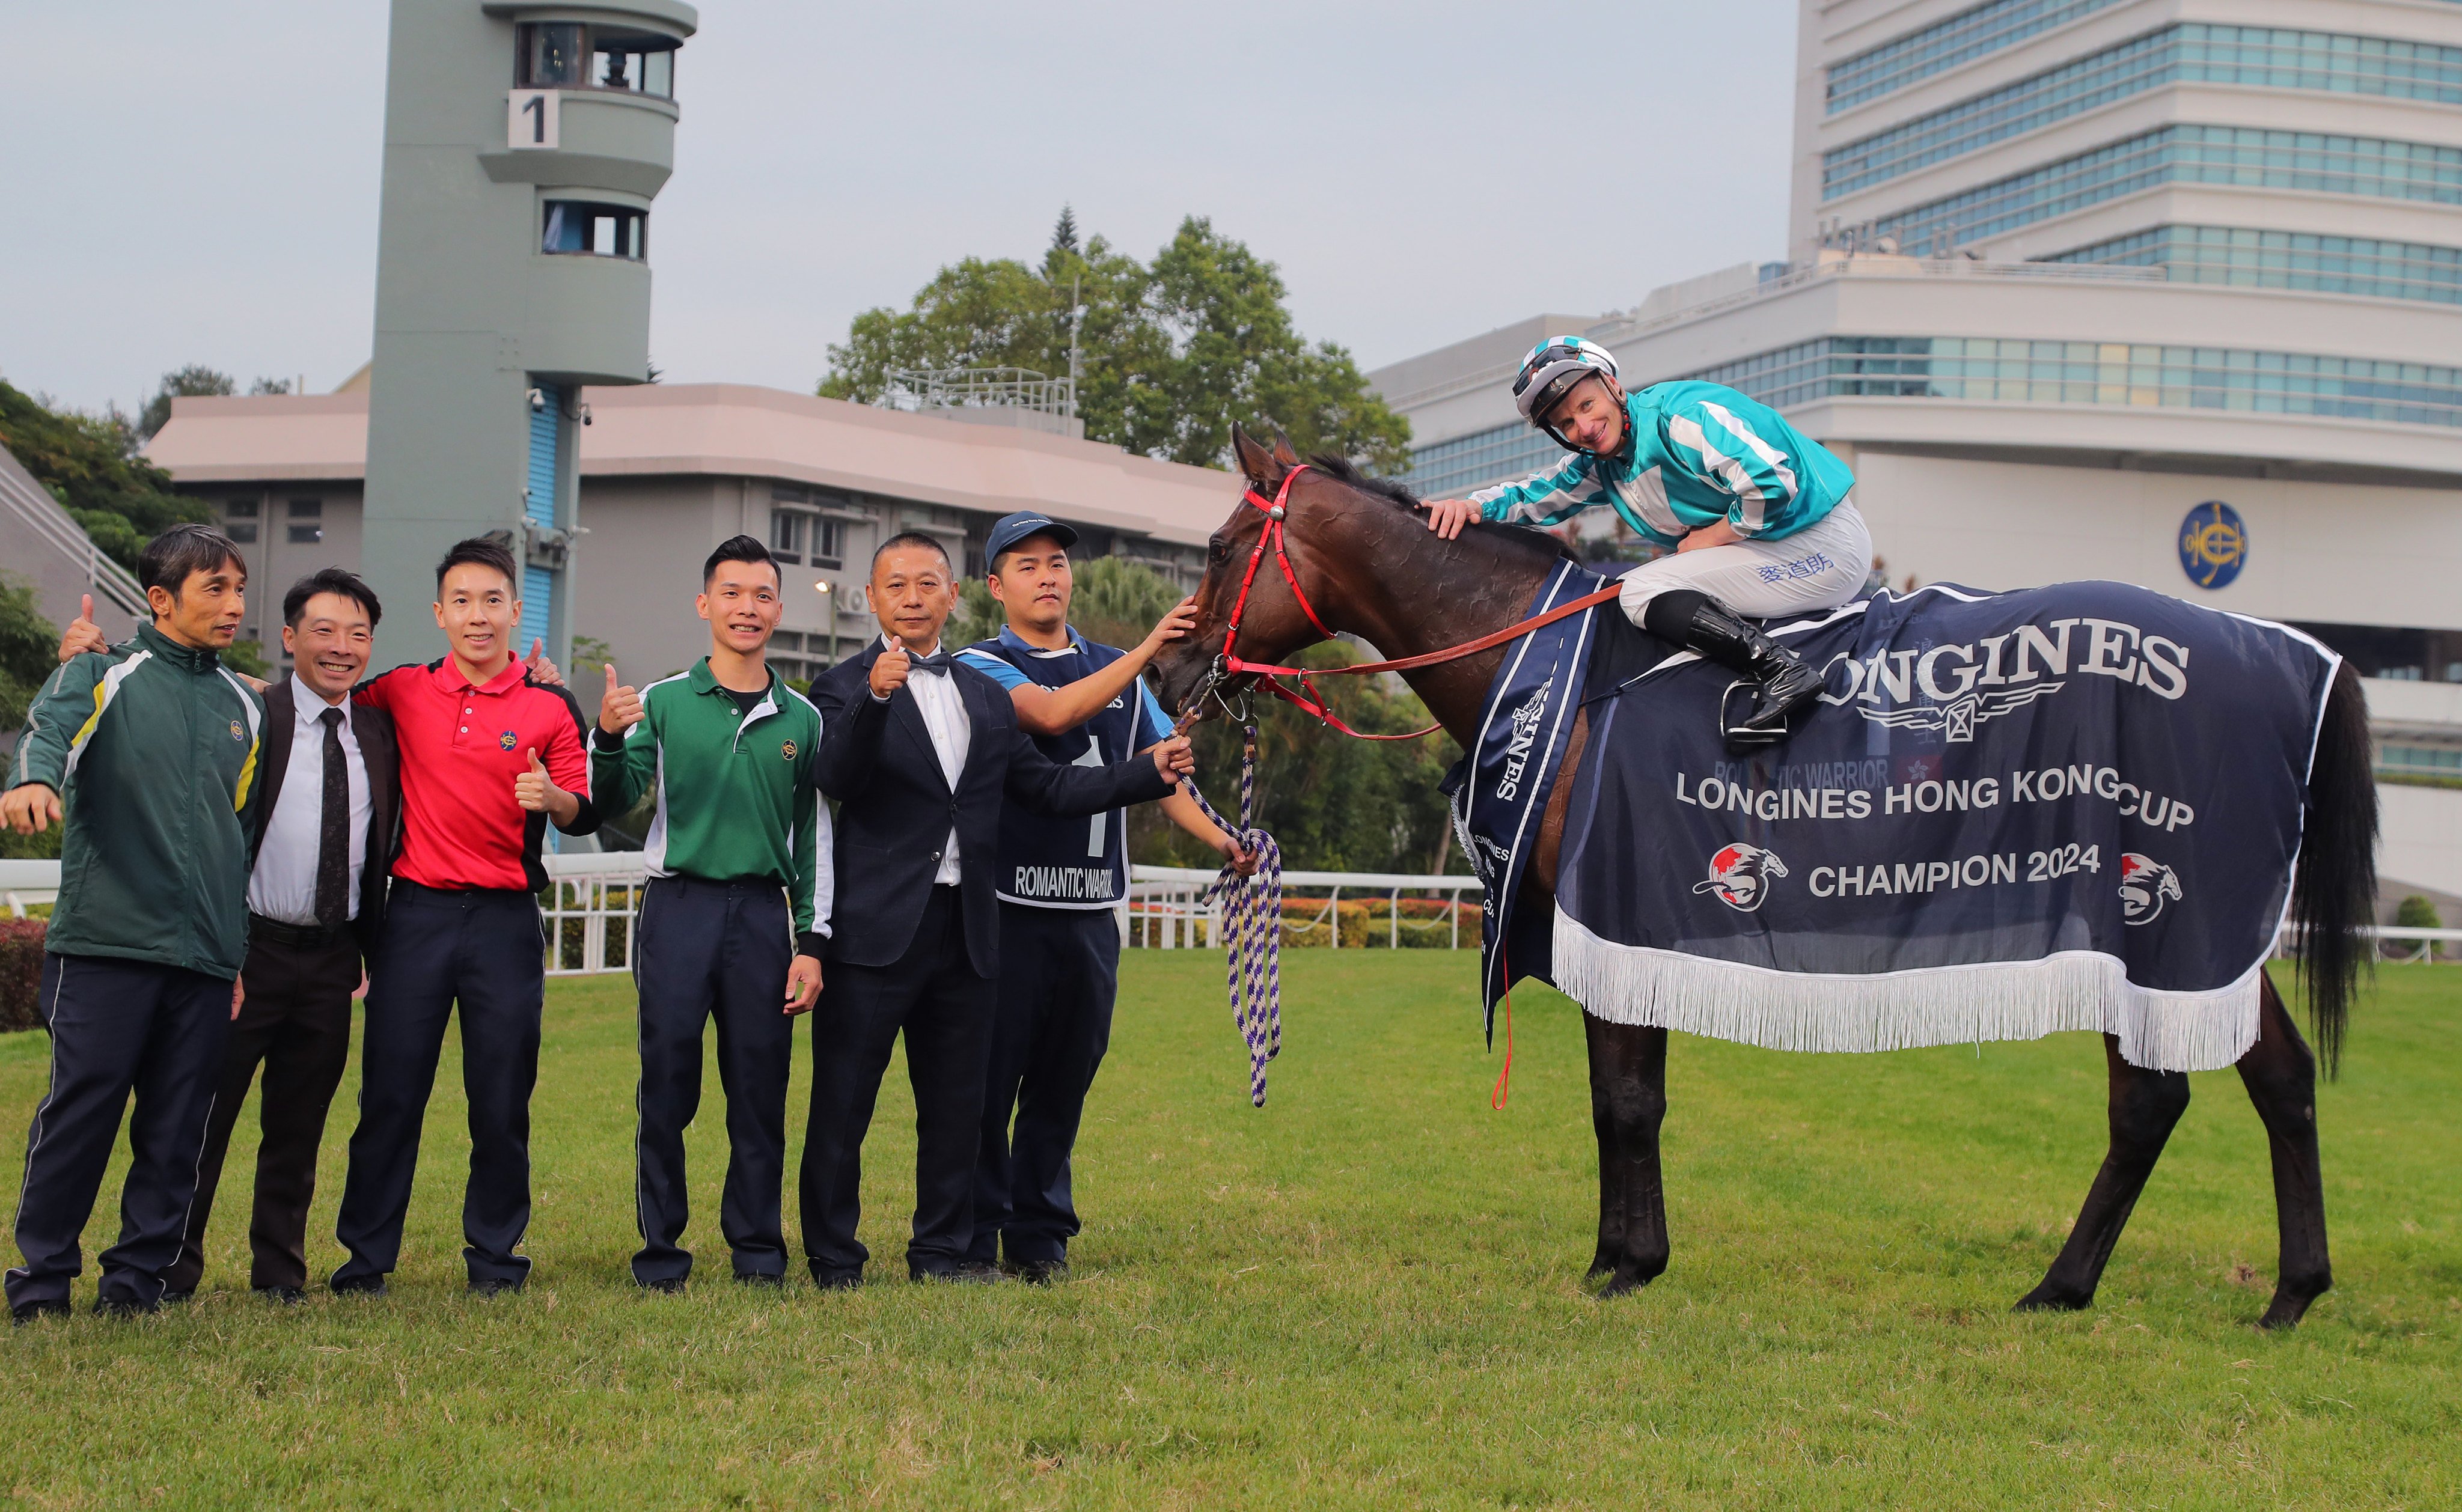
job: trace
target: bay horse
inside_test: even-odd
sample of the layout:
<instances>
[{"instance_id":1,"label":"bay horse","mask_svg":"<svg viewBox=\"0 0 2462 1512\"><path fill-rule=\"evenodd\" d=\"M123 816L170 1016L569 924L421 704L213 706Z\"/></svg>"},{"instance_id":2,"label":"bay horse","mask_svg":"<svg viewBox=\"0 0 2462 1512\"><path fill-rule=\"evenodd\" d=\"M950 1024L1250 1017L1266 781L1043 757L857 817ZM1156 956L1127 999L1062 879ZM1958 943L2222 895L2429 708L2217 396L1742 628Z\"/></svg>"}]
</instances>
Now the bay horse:
<instances>
[{"instance_id":1,"label":"bay horse","mask_svg":"<svg viewBox=\"0 0 2462 1512\"><path fill-rule=\"evenodd\" d=\"M1394 659L1446 649L1514 625L1566 550L1554 537L1518 527L1474 526L1450 542L1426 529L1420 503L1401 485L1367 477L1338 458L1299 459L1285 439L1269 449L1235 429L1235 454L1249 489L1271 501L1289 480L1284 526L1290 581L1271 560L1255 572L1243 605L1233 611L1267 513L1243 497L1212 538L1193 632L1165 649L1155 663L1164 702L1187 716L1214 681L1209 675L1236 620L1239 655L1248 661L1279 662L1330 632L1353 634ZM2365 950L2361 932L2373 907L2376 809L2364 695L2346 663L2333 683L2311 772L2292 909L2313 1023L2330 1075ZM1665 1272L1670 1257L1660 1158L1668 1030L1609 1023L1584 1013L1600 1178L1598 1239L1587 1280L1607 1298L1635 1290ZM2259 1327L2292 1328L2331 1283L2314 1105L2318 1063L2270 981L2262 985L2257 1038L2235 1065L2268 1135L2280 1241L2277 1285ZM2109 1146L2074 1226L2043 1280L2016 1305L2020 1309L2081 1309L2090 1305L2113 1247L2191 1094L2188 1075L2131 1066L2106 1034ZM1505 644L1403 674L1436 720L1468 750L1476 735L1483 697L1509 648ZM1586 715L1575 722L1516 912L1514 938L1549 928L1565 814L1588 735ZM1510 948L1512 959L1544 959L1544 951Z\"/></svg>"}]
</instances>

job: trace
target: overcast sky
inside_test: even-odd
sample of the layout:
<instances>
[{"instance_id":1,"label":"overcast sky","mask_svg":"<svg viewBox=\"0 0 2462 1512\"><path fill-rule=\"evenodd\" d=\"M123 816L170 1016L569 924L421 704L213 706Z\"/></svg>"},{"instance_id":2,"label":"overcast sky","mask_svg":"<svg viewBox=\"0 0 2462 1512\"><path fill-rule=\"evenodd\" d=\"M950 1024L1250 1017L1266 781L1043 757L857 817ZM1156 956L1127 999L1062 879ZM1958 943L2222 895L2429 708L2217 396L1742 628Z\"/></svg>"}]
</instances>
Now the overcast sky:
<instances>
[{"instance_id":1,"label":"overcast sky","mask_svg":"<svg viewBox=\"0 0 2462 1512\"><path fill-rule=\"evenodd\" d=\"M1736 263L1782 256L1795 6L1788 0L1630 0L1576 7L1262 1L1242 7L710 0L678 67L677 169L653 212L654 357L673 381L731 380L810 389L857 310L904 302L940 265L966 255L1038 257L1064 201L1084 231L1148 257L1188 213L1201 214L1281 267L1302 333L1345 344L1371 368L1546 310L1589 313L1634 304L1654 285ZM191 361L330 389L366 358L373 313L386 7L365 0L22 6L11 16L11 77L0 104L0 377L80 406L140 400L165 370Z\"/></svg>"}]
</instances>

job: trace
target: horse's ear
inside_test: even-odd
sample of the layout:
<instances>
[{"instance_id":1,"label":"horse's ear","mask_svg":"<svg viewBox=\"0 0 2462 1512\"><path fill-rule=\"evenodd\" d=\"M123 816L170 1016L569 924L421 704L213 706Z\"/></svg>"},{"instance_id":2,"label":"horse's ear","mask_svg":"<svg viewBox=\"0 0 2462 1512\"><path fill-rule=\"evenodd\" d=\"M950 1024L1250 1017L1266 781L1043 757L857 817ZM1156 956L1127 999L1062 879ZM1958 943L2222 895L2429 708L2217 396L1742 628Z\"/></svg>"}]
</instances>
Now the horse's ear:
<instances>
[{"instance_id":1,"label":"horse's ear","mask_svg":"<svg viewBox=\"0 0 2462 1512\"><path fill-rule=\"evenodd\" d=\"M1236 459L1243 475L1261 490L1270 491L1278 486L1286 468L1278 463L1275 456L1255 441L1241 427L1235 423L1233 435L1233 446Z\"/></svg>"},{"instance_id":2,"label":"horse's ear","mask_svg":"<svg viewBox=\"0 0 2462 1512\"><path fill-rule=\"evenodd\" d=\"M1277 425L1273 456L1276 462L1285 468L1295 467L1300 464L1301 460L1286 432Z\"/></svg>"}]
</instances>

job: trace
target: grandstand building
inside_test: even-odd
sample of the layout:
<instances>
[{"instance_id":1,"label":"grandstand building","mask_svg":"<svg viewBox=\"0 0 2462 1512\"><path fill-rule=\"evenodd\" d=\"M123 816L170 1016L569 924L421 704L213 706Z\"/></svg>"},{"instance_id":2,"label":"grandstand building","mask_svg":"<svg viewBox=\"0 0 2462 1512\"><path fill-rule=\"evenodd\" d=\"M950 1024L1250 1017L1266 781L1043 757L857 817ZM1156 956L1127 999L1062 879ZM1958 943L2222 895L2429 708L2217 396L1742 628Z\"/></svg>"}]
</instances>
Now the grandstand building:
<instances>
[{"instance_id":1,"label":"grandstand building","mask_svg":"<svg viewBox=\"0 0 2462 1512\"><path fill-rule=\"evenodd\" d=\"M1890 580L2003 587L2068 578L2115 577L2310 629L2371 677L2384 772L2430 784L2462 774L2462 2L2407 0L1803 0L1786 256L1661 288L1630 312L1536 317L1379 370L1373 382L1415 425L1414 487L1446 497L1533 469L1561 454L1515 415L1507 384L1519 359L1542 335L1577 332L1610 348L1631 384L1682 377L1725 382L1775 405L1849 462ZM2462 790L2388 785L2385 868L2395 889L2436 894L2462 923Z\"/></svg>"}]
</instances>

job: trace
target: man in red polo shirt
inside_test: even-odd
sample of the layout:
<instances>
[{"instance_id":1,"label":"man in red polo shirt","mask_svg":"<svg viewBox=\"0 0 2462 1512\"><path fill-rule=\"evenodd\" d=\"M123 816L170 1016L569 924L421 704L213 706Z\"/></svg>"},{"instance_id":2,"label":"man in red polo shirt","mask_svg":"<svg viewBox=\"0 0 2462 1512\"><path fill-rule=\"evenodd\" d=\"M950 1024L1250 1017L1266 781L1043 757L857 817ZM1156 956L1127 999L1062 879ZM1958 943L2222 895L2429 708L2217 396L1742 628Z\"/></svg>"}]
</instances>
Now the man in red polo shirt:
<instances>
[{"instance_id":1,"label":"man in red polo shirt","mask_svg":"<svg viewBox=\"0 0 2462 1512\"><path fill-rule=\"evenodd\" d=\"M471 1151L464 1216L468 1288L485 1296L523 1286L530 1262L517 1252L529 1217L529 1102L535 1079L544 988L543 933L535 896L547 883L539 853L548 822L572 834L594 832L600 820L590 799L583 716L566 690L532 683L511 649L521 616L514 561L506 547L483 537L455 545L439 567L436 615L451 649L440 661L397 668L360 686L356 696L391 715L400 745L404 832L382 929L370 960L360 1108L335 1234L352 1256L330 1281L335 1292L381 1293L398 1261L423 1119L448 1018L459 1005Z\"/></svg>"}]
</instances>

